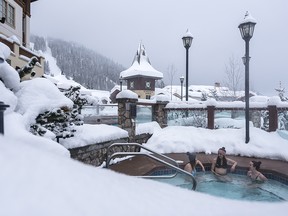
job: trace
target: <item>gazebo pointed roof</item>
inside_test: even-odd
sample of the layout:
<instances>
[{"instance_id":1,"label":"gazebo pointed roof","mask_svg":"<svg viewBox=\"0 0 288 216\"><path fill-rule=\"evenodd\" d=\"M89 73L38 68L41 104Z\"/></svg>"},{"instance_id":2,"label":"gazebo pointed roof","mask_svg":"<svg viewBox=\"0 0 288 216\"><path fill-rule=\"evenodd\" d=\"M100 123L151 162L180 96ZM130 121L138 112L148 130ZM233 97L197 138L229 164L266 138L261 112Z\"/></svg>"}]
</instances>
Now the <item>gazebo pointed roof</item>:
<instances>
[{"instance_id":1,"label":"gazebo pointed roof","mask_svg":"<svg viewBox=\"0 0 288 216\"><path fill-rule=\"evenodd\" d=\"M140 43L138 48L131 66L127 69L121 72L120 74L120 78L124 79L136 77L150 77L156 79L162 79L163 77L163 73L158 71L152 67L146 51L144 45Z\"/></svg>"}]
</instances>

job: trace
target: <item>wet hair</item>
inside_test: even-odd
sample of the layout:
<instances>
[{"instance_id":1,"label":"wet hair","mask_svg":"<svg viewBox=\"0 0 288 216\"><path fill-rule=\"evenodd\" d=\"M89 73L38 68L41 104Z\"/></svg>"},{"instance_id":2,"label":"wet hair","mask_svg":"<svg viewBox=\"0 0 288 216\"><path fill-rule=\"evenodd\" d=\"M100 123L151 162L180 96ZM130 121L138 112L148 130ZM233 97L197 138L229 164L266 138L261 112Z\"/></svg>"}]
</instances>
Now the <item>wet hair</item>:
<instances>
[{"instance_id":1,"label":"wet hair","mask_svg":"<svg viewBox=\"0 0 288 216\"><path fill-rule=\"evenodd\" d=\"M221 150L225 152L226 154L226 150L225 147L221 147L221 149L220 147L218 151Z\"/></svg>"},{"instance_id":2,"label":"wet hair","mask_svg":"<svg viewBox=\"0 0 288 216\"><path fill-rule=\"evenodd\" d=\"M228 165L227 160L224 154L221 162L221 160L218 154L216 161L216 167L228 168L227 167ZM226 151L225 147L220 147L218 151L220 151L220 150L226 153Z\"/></svg>"},{"instance_id":3,"label":"wet hair","mask_svg":"<svg viewBox=\"0 0 288 216\"><path fill-rule=\"evenodd\" d=\"M253 165L253 167L255 167L257 171L259 171L261 163L263 162L260 161L252 161Z\"/></svg>"},{"instance_id":4,"label":"wet hair","mask_svg":"<svg viewBox=\"0 0 288 216\"><path fill-rule=\"evenodd\" d=\"M195 165L196 161L196 153L192 153L188 152L186 154L188 155L189 161L192 165Z\"/></svg>"}]
</instances>

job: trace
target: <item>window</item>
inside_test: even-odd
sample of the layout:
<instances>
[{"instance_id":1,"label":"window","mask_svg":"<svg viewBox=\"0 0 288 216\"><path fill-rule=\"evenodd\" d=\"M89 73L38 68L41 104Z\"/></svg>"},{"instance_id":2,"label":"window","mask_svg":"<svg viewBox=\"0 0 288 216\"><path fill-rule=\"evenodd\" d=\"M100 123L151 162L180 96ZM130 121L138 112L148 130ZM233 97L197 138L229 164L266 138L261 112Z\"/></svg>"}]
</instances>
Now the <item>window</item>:
<instances>
[{"instance_id":1,"label":"window","mask_svg":"<svg viewBox=\"0 0 288 216\"><path fill-rule=\"evenodd\" d=\"M6 23L12 27L15 27L15 8L11 5L7 3L8 2L4 0L0 0L0 18L5 17L6 19L5 23Z\"/></svg>"},{"instance_id":2,"label":"window","mask_svg":"<svg viewBox=\"0 0 288 216\"><path fill-rule=\"evenodd\" d=\"M150 99L151 97L151 95L146 95L146 99Z\"/></svg>"},{"instance_id":3,"label":"window","mask_svg":"<svg viewBox=\"0 0 288 216\"><path fill-rule=\"evenodd\" d=\"M14 7L13 7L10 5L8 5L8 11L6 19L7 19L7 22L10 26L15 27L15 11Z\"/></svg>"},{"instance_id":4,"label":"window","mask_svg":"<svg viewBox=\"0 0 288 216\"><path fill-rule=\"evenodd\" d=\"M5 17L6 18L7 4L7 2L3 0L0 0L0 18Z\"/></svg>"},{"instance_id":5,"label":"window","mask_svg":"<svg viewBox=\"0 0 288 216\"><path fill-rule=\"evenodd\" d=\"M130 84L130 89L133 89L134 87L134 81L131 81Z\"/></svg>"}]
</instances>

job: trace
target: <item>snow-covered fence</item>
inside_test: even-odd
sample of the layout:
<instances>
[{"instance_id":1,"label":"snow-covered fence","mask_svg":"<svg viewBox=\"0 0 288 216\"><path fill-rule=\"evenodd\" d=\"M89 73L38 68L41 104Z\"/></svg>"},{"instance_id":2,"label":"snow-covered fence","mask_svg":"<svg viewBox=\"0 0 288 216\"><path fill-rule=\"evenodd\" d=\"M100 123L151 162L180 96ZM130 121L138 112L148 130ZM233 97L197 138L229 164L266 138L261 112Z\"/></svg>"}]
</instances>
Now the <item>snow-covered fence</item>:
<instances>
[{"instance_id":1,"label":"snow-covered fence","mask_svg":"<svg viewBox=\"0 0 288 216\"><path fill-rule=\"evenodd\" d=\"M230 112L230 118L234 118L238 117L239 113L245 111L245 103L240 101L234 102L226 102L206 101L204 102L194 103L184 102L169 102L165 108L166 115L168 118L168 126L170 122L182 124L189 121L188 119L192 117L194 118L198 117L199 119L204 117L207 121L206 126L203 122L203 126L195 125L201 127L205 127L209 129L214 129L218 127L215 123L216 115L222 112ZM263 124L266 124L267 126L266 130L271 131L275 131L279 128L280 129L288 129L288 103L277 100L273 100L266 102L250 102L249 113L250 113L249 117L255 127L262 127L264 128ZM196 112L203 114L198 115L192 114ZM267 118L263 118L263 114L265 114Z\"/></svg>"},{"instance_id":2,"label":"snow-covered fence","mask_svg":"<svg viewBox=\"0 0 288 216\"><path fill-rule=\"evenodd\" d=\"M81 114L83 115L83 119L84 123L91 124L102 124L117 125L118 121L118 104L98 104L100 105L90 106L83 106L81 110Z\"/></svg>"}]
</instances>

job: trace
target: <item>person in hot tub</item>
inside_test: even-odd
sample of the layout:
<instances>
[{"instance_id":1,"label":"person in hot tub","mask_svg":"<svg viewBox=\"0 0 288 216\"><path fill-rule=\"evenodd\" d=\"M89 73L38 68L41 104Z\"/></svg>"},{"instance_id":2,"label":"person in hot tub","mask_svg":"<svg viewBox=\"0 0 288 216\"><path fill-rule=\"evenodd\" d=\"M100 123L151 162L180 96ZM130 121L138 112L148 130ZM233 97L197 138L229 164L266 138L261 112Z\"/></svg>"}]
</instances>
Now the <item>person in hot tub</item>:
<instances>
[{"instance_id":1,"label":"person in hot tub","mask_svg":"<svg viewBox=\"0 0 288 216\"><path fill-rule=\"evenodd\" d=\"M261 163L261 161L250 161L249 164L249 170L247 174L248 178L249 176L253 182L257 182L259 183L267 181L267 178L259 171Z\"/></svg>"},{"instance_id":2,"label":"person in hot tub","mask_svg":"<svg viewBox=\"0 0 288 216\"><path fill-rule=\"evenodd\" d=\"M189 162L185 165L184 170L190 173L194 176L195 176L196 172L196 165L200 165L202 169L202 171L205 171L205 169L203 165L200 160L197 159L196 154L197 153L193 153L187 152L188 158L189 158Z\"/></svg>"},{"instance_id":3,"label":"person in hot tub","mask_svg":"<svg viewBox=\"0 0 288 216\"><path fill-rule=\"evenodd\" d=\"M230 171L233 172L234 172L235 168L236 168L237 162L231 159L226 157L226 151L225 147L223 147L218 150L218 156L215 158L214 158L212 163L211 170L214 174L219 175L226 175L227 173L228 165L231 165Z\"/></svg>"}]
</instances>

